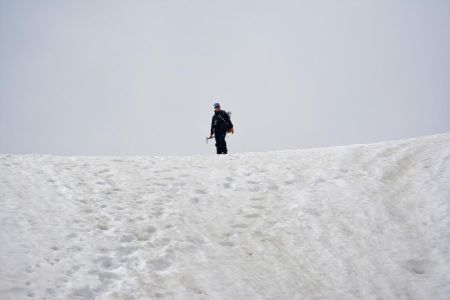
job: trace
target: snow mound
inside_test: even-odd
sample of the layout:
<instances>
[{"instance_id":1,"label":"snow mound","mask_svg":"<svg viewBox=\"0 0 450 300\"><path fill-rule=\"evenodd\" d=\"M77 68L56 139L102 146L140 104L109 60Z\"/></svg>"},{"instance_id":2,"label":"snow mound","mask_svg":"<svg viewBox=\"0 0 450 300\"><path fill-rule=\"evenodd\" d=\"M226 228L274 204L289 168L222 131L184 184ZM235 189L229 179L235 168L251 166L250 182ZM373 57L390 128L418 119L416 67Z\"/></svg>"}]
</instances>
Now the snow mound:
<instances>
[{"instance_id":1,"label":"snow mound","mask_svg":"<svg viewBox=\"0 0 450 300\"><path fill-rule=\"evenodd\" d=\"M276 152L184 157L63 157L43 155L0 155L0 299L349 299L447 299L450 294L450 133L412 139L374 144Z\"/></svg>"}]
</instances>

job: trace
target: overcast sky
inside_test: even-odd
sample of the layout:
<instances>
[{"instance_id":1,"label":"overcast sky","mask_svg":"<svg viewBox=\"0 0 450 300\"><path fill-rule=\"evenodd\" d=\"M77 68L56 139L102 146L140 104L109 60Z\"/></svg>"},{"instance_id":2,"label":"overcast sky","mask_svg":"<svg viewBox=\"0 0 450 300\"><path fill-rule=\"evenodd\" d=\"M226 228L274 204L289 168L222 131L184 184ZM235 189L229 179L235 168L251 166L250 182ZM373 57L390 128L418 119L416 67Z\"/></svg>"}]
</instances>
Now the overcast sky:
<instances>
[{"instance_id":1,"label":"overcast sky","mask_svg":"<svg viewBox=\"0 0 450 300\"><path fill-rule=\"evenodd\" d=\"M66 155L183 155L215 153L214 143L205 144L213 111L212 104L217 100L232 113L236 134L227 138L231 153L304 148L384 141L450 131L450 1L392 1L316 1L181 0L111 1L38 1L0 0L0 153L36 153Z\"/></svg>"}]
</instances>

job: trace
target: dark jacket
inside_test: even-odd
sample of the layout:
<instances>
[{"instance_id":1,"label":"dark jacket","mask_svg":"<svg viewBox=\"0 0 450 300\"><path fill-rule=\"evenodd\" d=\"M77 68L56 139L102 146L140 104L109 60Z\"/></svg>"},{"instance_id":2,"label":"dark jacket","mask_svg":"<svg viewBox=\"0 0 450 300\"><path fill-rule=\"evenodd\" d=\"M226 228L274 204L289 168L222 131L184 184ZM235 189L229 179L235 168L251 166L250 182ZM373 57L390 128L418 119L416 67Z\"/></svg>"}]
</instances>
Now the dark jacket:
<instances>
[{"instance_id":1,"label":"dark jacket","mask_svg":"<svg viewBox=\"0 0 450 300\"><path fill-rule=\"evenodd\" d=\"M214 116L212 117L211 134L211 135L216 131L224 131L226 132L232 128L233 128L233 125L230 119L230 118L229 114L225 111L224 110L220 110L220 111L214 113Z\"/></svg>"}]
</instances>

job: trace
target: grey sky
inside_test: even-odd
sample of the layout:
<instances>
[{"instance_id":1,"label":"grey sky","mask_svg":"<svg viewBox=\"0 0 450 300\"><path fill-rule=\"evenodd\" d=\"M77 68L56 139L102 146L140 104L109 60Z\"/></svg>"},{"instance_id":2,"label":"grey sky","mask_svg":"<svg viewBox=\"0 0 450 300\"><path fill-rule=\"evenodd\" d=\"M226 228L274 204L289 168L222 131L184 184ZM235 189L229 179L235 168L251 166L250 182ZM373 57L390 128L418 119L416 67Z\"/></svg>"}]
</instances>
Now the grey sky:
<instances>
[{"instance_id":1,"label":"grey sky","mask_svg":"<svg viewBox=\"0 0 450 300\"><path fill-rule=\"evenodd\" d=\"M150 1L0 1L0 153L38 153L68 155L182 155L214 153L213 144L207 146L204 140L209 131L213 102L218 99L224 109L231 110L237 134L228 138L231 152L260 151L374 142L450 131L450 1L244 1Z\"/></svg>"}]
</instances>

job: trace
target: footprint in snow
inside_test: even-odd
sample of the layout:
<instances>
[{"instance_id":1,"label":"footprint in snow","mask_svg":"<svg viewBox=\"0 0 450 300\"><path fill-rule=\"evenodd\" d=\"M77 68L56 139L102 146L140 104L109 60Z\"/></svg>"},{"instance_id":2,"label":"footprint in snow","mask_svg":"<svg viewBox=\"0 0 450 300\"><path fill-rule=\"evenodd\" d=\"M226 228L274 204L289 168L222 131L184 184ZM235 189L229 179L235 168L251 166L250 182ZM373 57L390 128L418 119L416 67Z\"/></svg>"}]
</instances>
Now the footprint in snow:
<instances>
[{"instance_id":1,"label":"footprint in snow","mask_svg":"<svg viewBox=\"0 0 450 300\"><path fill-rule=\"evenodd\" d=\"M274 185L271 185L267 187L267 189L272 190L278 190L279 189L278 186Z\"/></svg>"},{"instance_id":2,"label":"footprint in snow","mask_svg":"<svg viewBox=\"0 0 450 300\"><path fill-rule=\"evenodd\" d=\"M237 224L235 224L230 227L234 228L248 228L248 225L247 224L239 223Z\"/></svg>"},{"instance_id":3,"label":"footprint in snow","mask_svg":"<svg viewBox=\"0 0 450 300\"><path fill-rule=\"evenodd\" d=\"M198 197L194 197L190 199L190 202L194 204L200 203L198 202L200 201Z\"/></svg>"},{"instance_id":4,"label":"footprint in snow","mask_svg":"<svg viewBox=\"0 0 450 300\"><path fill-rule=\"evenodd\" d=\"M138 241L148 241L153 233L156 231L156 227L150 225L137 231L135 234L136 237Z\"/></svg>"},{"instance_id":5,"label":"footprint in snow","mask_svg":"<svg viewBox=\"0 0 450 300\"><path fill-rule=\"evenodd\" d=\"M148 263L150 268L157 271L162 271L170 267L171 266L171 262L164 258L159 258L151 260Z\"/></svg>"},{"instance_id":6,"label":"footprint in snow","mask_svg":"<svg viewBox=\"0 0 450 300\"><path fill-rule=\"evenodd\" d=\"M234 245L234 243L229 241L222 241L224 242L219 242L219 245L226 247L233 247Z\"/></svg>"},{"instance_id":7,"label":"footprint in snow","mask_svg":"<svg viewBox=\"0 0 450 300\"><path fill-rule=\"evenodd\" d=\"M75 289L74 291L69 294L69 299L77 299L90 300L94 300L96 297L96 295L92 289L87 285L86 286L79 288Z\"/></svg>"},{"instance_id":8,"label":"footprint in snow","mask_svg":"<svg viewBox=\"0 0 450 300\"><path fill-rule=\"evenodd\" d=\"M254 186L249 189L251 192L259 192L260 190L261 189L257 186Z\"/></svg>"},{"instance_id":9,"label":"footprint in snow","mask_svg":"<svg viewBox=\"0 0 450 300\"><path fill-rule=\"evenodd\" d=\"M405 260L404 266L406 269L413 273L421 275L428 273L433 269L434 265L430 260L426 259L411 259L406 261Z\"/></svg>"},{"instance_id":10,"label":"footprint in snow","mask_svg":"<svg viewBox=\"0 0 450 300\"><path fill-rule=\"evenodd\" d=\"M254 201L261 201L264 199L260 197L254 197L249 200Z\"/></svg>"},{"instance_id":11,"label":"footprint in snow","mask_svg":"<svg viewBox=\"0 0 450 300\"><path fill-rule=\"evenodd\" d=\"M259 209L263 209L266 207L259 205L254 205L250 207L253 207L251 208Z\"/></svg>"},{"instance_id":12,"label":"footprint in snow","mask_svg":"<svg viewBox=\"0 0 450 300\"><path fill-rule=\"evenodd\" d=\"M94 263L104 269L112 269L113 267L113 261L111 257L106 256L102 256L94 260Z\"/></svg>"},{"instance_id":13,"label":"footprint in snow","mask_svg":"<svg viewBox=\"0 0 450 300\"><path fill-rule=\"evenodd\" d=\"M108 224L104 223L100 223L96 226L101 230L108 230L109 228Z\"/></svg>"},{"instance_id":14,"label":"footprint in snow","mask_svg":"<svg viewBox=\"0 0 450 300\"><path fill-rule=\"evenodd\" d=\"M134 246L120 246L116 248L117 253L120 255L121 259L127 260L126 256L128 256L132 254L138 250L138 247Z\"/></svg>"},{"instance_id":15,"label":"footprint in snow","mask_svg":"<svg viewBox=\"0 0 450 300\"><path fill-rule=\"evenodd\" d=\"M129 243L135 240L136 238L136 236L131 234L126 234L122 236L120 240L121 243Z\"/></svg>"},{"instance_id":16,"label":"footprint in snow","mask_svg":"<svg viewBox=\"0 0 450 300\"><path fill-rule=\"evenodd\" d=\"M256 213L252 213L254 214L248 214L244 216L247 218L256 218L260 217L260 214Z\"/></svg>"}]
</instances>

